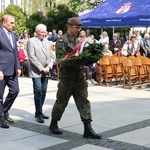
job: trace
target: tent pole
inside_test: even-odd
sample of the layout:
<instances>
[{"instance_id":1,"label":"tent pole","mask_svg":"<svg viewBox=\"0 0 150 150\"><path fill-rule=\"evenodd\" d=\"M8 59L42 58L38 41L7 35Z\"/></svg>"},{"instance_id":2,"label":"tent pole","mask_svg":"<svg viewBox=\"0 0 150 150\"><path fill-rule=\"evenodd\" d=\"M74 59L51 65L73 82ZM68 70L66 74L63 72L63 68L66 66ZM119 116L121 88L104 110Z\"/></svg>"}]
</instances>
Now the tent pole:
<instances>
[{"instance_id":1,"label":"tent pole","mask_svg":"<svg viewBox=\"0 0 150 150\"><path fill-rule=\"evenodd\" d=\"M103 31L103 27L101 27L101 34Z\"/></svg>"}]
</instances>

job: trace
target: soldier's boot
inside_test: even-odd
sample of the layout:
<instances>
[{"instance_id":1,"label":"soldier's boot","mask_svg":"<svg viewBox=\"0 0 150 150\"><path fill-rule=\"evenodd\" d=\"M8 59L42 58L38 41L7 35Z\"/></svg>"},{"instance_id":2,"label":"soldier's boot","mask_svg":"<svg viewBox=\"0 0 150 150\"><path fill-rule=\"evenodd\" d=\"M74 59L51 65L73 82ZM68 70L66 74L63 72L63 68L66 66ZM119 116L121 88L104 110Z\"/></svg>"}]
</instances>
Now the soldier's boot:
<instances>
[{"instance_id":1,"label":"soldier's boot","mask_svg":"<svg viewBox=\"0 0 150 150\"><path fill-rule=\"evenodd\" d=\"M101 139L101 135L99 135L93 130L91 125L91 121L86 121L88 120L84 121L83 120L84 128L84 132L83 137L86 138L99 139Z\"/></svg>"},{"instance_id":2,"label":"soldier's boot","mask_svg":"<svg viewBox=\"0 0 150 150\"><path fill-rule=\"evenodd\" d=\"M58 124L57 120L52 119L49 127L49 131L50 129L52 133L55 134L62 134L62 131L58 128Z\"/></svg>"}]
</instances>

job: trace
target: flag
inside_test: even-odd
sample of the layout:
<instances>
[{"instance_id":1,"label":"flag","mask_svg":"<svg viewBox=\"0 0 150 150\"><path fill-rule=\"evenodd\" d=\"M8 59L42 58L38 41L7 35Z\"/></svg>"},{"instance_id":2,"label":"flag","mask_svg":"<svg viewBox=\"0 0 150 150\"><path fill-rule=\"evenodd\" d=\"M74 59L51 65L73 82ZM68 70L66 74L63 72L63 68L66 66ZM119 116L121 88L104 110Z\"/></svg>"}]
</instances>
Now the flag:
<instances>
[{"instance_id":1,"label":"flag","mask_svg":"<svg viewBox=\"0 0 150 150\"><path fill-rule=\"evenodd\" d=\"M85 46L86 41L80 41L75 48L71 53L67 53L63 59L61 60L64 60L70 57L75 57L82 53L84 49L84 44Z\"/></svg>"},{"instance_id":2,"label":"flag","mask_svg":"<svg viewBox=\"0 0 150 150\"><path fill-rule=\"evenodd\" d=\"M40 9L38 9L38 13L42 15L43 15L43 11Z\"/></svg>"}]
</instances>

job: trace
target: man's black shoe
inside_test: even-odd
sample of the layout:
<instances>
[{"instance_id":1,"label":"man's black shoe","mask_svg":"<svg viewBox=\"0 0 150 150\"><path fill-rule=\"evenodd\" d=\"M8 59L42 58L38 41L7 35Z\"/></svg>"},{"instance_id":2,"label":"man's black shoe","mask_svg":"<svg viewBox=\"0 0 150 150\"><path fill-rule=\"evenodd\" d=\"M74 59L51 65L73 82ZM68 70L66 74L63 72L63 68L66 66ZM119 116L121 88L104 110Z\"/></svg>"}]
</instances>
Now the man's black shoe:
<instances>
[{"instance_id":1,"label":"man's black shoe","mask_svg":"<svg viewBox=\"0 0 150 150\"><path fill-rule=\"evenodd\" d=\"M40 123L44 123L44 121L42 117L43 116L37 116L36 119L37 122Z\"/></svg>"},{"instance_id":2,"label":"man's black shoe","mask_svg":"<svg viewBox=\"0 0 150 150\"><path fill-rule=\"evenodd\" d=\"M43 114L42 113L42 118L45 119L49 119L49 117Z\"/></svg>"},{"instance_id":3,"label":"man's black shoe","mask_svg":"<svg viewBox=\"0 0 150 150\"><path fill-rule=\"evenodd\" d=\"M5 129L9 128L9 126L5 120L1 120L0 123L0 127L3 128L7 128Z\"/></svg>"},{"instance_id":4,"label":"man's black shoe","mask_svg":"<svg viewBox=\"0 0 150 150\"><path fill-rule=\"evenodd\" d=\"M9 123L14 123L14 120L13 119L9 117L9 113L7 112L5 113L4 114L4 119Z\"/></svg>"},{"instance_id":5,"label":"man's black shoe","mask_svg":"<svg viewBox=\"0 0 150 150\"><path fill-rule=\"evenodd\" d=\"M55 134L62 134L62 131L57 127L59 126L54 126L50 125L49 127L49 131L50 129L52 133Z\"/></svg>"}]
</instances>

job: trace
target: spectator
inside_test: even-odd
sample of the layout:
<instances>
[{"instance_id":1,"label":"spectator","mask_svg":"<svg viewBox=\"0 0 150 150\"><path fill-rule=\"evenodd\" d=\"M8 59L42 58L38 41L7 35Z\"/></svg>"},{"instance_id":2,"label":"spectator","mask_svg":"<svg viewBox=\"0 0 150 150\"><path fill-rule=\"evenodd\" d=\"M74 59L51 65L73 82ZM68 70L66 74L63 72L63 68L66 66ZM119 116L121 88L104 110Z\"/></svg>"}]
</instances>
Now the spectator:
<instances>
[{"instance_id":1,"label":"spectator","mask_svg":"<svg viewBox=\"0 0 150 150\"><path fill-rule=\"evenodd\" d=\"M94 35L90 35L90 38L93 44L93 42L98 43L99 43L97 39L96 40Z\"/></svg>"},{"instance_id":2,"label":"spectator","mask_svg":"<svg viewBox=\"0 0 150 150\"><path fill-rule=\"evenodd\" d=\"M59 37L63 35L63 31L62 30L58 30L58 37Z\"/></svg>"},{"instance_id":3,"label":"spectator","mask_svg":"<svg viewBox=\"0 0 150 150\"><path fill-rule=\"evenodd\" d=\"M88 84L97 84L96 79L96 68L93 66L87 66L83 65L82 68L85 73L85 77ZM90 70L92 74L91 75L90 77Z\"/></svg>"},{"instance_id":4,"label":"spectator","mask_svg":"<svg viewBox=\"0 0 150 150\"><path fill-rule=\"evenodd\" d=\"M105 31L104 30L100 36L99 43L104 44L102 45L109 44L109 40L108 33Z\"/></svg>"},{"instance_id":5,"label":"spectator","mask_svg":"<svg viewBox=\"0 0 150 150\"><path fill-rule=\"evenodd\" d=\"M49 41L56 42L57 38L58 38L58 34L56 33L56 29L53 29L52 32L52 36L50 37L49 35L48 39Z\"/></svg>"},{"instance_id":6,"label":"spectator","mask_svg":"<svg viewBox=\"0 0 150 150\"><path fill-rule=\"evenodd\" d=\"M47 88L49 72L52 67L53 63L53 61L51 57L51 53L50 42L46 39L45 38L45 34L47 33L46 29L47 29L45 25L43 24L39 24L36 26L36 30L35 30L38 36L30 38L27 43L27 50L29 61L30 68L29 72L33 82L34 99L35 107L35 113L36 121L39 123L44 123L44 119L48 119L49 117L43 114L43 105L45 100Z\"/></svg>"},{"instance_id":7,"label":"spectator","mask_svg":"<svg viewBox=\"0 0 150 150\"><path fill-rule=\"evenodd\" d=\"M25 41L25 45L30 37L27 30L24 30L23 33L23 40Z\"/></svg>"},{"instance_id":8,"label":"spectator","mask_svg":"<svg viewBox=\"0 0 150 150\"><path fill-rule=\"evenodd\" d=\"M118 39L118 35L119 34L115 33L113 35L113 40L110 41L109 46L109 47L113 54L117 54L119 57L121 54L122 44L121 40Z\"/></svg>"},{"instance_id":9,"label":"spectator","mask_svg":"<svg viewBox=\"0 0 150 150\"><path fill-rule=\"evenodd\" d=\"M50 41L52 40L50 40L52 36L52 32L49 32L48 34L48 38L46 38Z\"/></svg>"},{"instance_id":10,"label":"spectator","mask_svg":"<svg viewBox=\"0 0 150 150\"><path fill-rule=\"evenodd\" d=\"M51 79L53 80L57 80L57 76L56 73L58 73L57 70L57 66L56 57L55 44L57 43L53 42L51 44L52 55L53 63L52 69L50 71Z\"/></svg>"},{"instance_id":11,"label":"spectator","mask_svg":"<svg viewBox=\"0 0 150 150\"><path fill-rule=\"evenodd\" d=\"M142 35L141 37L140 33L138 29L134 29L133 31L133 35L137 36L136 37L136 41L137 40L139 44L142 39Z\"/></svg>"},{"instance_id":12,"label":"spectator","mask_svg":"<svg viewBox=\"0 0 150 150\"><path fill-rule=\"evenodd\" d=\"M127 43L125 42L129 40L129 35L130 37L129 32L130 31L126 31L124 36L123 37L123 44Z\"/></svg>"},{"instance_id":13,"label":"spectator","mask_svg":"<svg viewBox=\"0 0 150 150\"><path fill-rule=\"evenodd\" d=\"M87 29L86 32L87 38L91 36L91 32L90 29Z\"/></svg>"},{"instance_id":14,"label":"spectator","mask_svg":"<svg viewBox=\"0 0 150 150\"><path fill-rule=\"evenodd\" d=\"M25 74L26 77L29 77L29 66L27 53L26 48L24 41L25 40L19 40L18 44L19 42L19 49L18 47L19 52L18 50L19 59L20 63L23 68L23 69L22 72L23 70L22 74Z\"/></svg>"},{"instance_id":15,"label":"spectator","mask_svg":"<svg viewBox=\"0 0 150 150\"><path fill-rule=\"evenodd\" d=\"M139 43L136 39L136 35L131 35L130 40L130 42L128 39L127 44L128 45L127 52L127 56L138 56L139 54L140 47Z\"/></svg>"},{"instance_id":16,"label":"spectator","mask_svg":"<svg viewBox=\"0 0 150 150\"><path fill-rule=\"evenodd\" d=\"M141 49L140 48L141 55L146 56L150 58L150 35L147 33L145 33L144 37L141 41L140 43Z\"/></svg>"},{"instance_id":17,"label":"spectator","mask_svg":"<svg viewBox=\"0 0 150 150\"><path fill-rule=\"evenodd\" d=\"M107 55L112 56L112 52L113 51L109 50L109 48L108 44L105 44L103 52L104 55Z\"/></svg>"}]
</instances>

